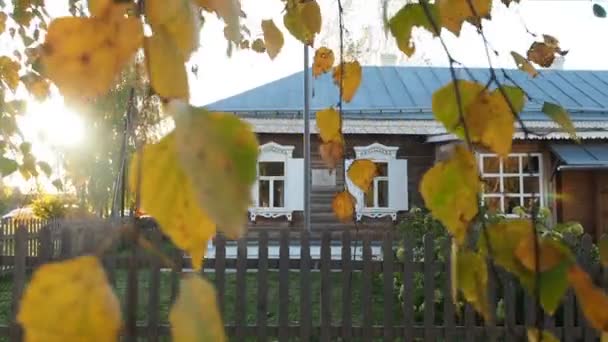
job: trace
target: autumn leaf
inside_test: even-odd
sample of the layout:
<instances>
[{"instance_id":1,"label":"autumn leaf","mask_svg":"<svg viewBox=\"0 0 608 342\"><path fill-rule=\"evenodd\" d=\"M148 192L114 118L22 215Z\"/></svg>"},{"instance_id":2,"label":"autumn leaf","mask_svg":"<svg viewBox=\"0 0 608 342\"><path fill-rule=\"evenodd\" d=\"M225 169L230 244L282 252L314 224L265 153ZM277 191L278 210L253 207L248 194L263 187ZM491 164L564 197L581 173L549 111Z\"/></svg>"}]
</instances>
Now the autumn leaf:
<instances>
[{"instance_id":1,"label":"autumn leaf","mask_svg":"<svg viewBox=\"0 0 608 342\"><path fill-rule=\"evenodd\" d=\"M600 262L601 262L602 266L607 267L608 267L608 235L603 235L598 242L598 246Z\"/></svg>"},{"instance_id":2,"label":"autumn leaf","mask_svg":"<svg viewBox=\"0 0 608 342\"><path fill-rule=\"evenodd\" d=\"M172 339L176 341L184 342L215 341L221 342L226 340L222 318L218 310L215 291L212 285L208 281L196 274L186 274L180 282L180 290L175 302L172 306L169 315Z\"/></svg>"},{"instance_id":3,"label":"autumn leaf","mask_svg":"<svg viewBox=\"0 0 608 342\"><path fill-rule=\"evenodd\" d=\"M19 84L20 79L19 74L20 68L20 64L16 61L12 60L9 56L0 56L0 78L11 90L16 91Z\"/></svg>"},{"instance_id":4,"label":"autumn leaf","mask_svg":"<svg viewBox=\"0 0 608 342\"><path fill-rule=\"evenodd\" d=\"M25 74L21 79L29 93L33 95L35 99L39 101L43 101L50 96L50 83L45 79L33 73Z\"/></svg>"},{"instance_id":5,"label":"autumn leaf","mask_svg":"<svg viewBox=\"0 0 608 342\"><path fill-rule=\"evenodd\" d=\"M337 166L343 160L344 152L344 141L331 141L326 143L321 143L319 146L319 152L322 160L326 166L330 169L335 169Z\"/></svg>"},{"instance_id":6,"label":"autumn leaf","mask_svg":"<svg viewBox=\"0 0 608 342\"><path fill-rule=\"evenodd\" d=\"M321 47L315 51L312 69L313 76L317 77L324 73L328 72L332 69L335 59L334 54L332 50L326 47Z\"/></svg>"},{"instance_id":7,"label":"autumn leaf","mask_svg":"<svg viewBox=\"0 0 608 342\"><path fill-rule=\"evenodd\" d=\"M553 103L548 102L544 102L542 109L542 112L548 116L561 127L564 131L568 133L573 140L579 140L576 134L576 129L573 124L570 118L570 114L561 106Z\"/></svg>"},{"instance_id":8,"label":"autumn leaf","mask_svg":"<svg viewBox=\"0 0 608 342\"><path fill-rule=\"evenodd\" d=\"M6 21L7 17L6 13L2 12L0 12L0 34L5 32L6 26Z\"/></svg>"},{"instance_id":9,"label":"autumn leaf","mask_svg":"<svg viewBox=\"0 0 608 342\"><path fill-rule=\"evenodd\" d=\"M171 99L189 99L189 89L184 57L177 48L169 33L159 27L152 36L145 39L146 62L151 84L155 92L164 98Z\"/></svg>"},{"instance_id":10,"label":"autumn leaf","mask_svg":"<svg viewBox=\"0 0 608 342\"><path fill-rule=\"evenodd\" d=\"M347 223L351 222L353 218L355 203L355 198L347 191L343 191L335 195L332 203L332 208L335 215L339 220L340 222Z\"/></svg>"},{"instance_id":11,"label":"autumn leaf","mask_svg":"<svg viewBox=\"0 0 608 342\"><path fill-rule=\"evenodd\" d=\"M149 0L145 1L146 14L154 32L158 31L162 31L173 41L175 48L177 48L183 57L182 60L187 60L191 54L199 45L199 32L201 27L200 18L195 7L190 0L175 0L171 1L161 0Z\"/></svg>"},{"instance_id":12,"label":"autumn leaf","mask_svg":"<svg viewBox=\"0 0 608 342\"><path fill-rule=\"evenodd\" d=\"M437 219L442 222L455 238L460 246L464 243L470 222L478 212L477 195L480 190L480 184L475 157L462 146L456 146L450 159L437 163L425 173L420 184L420 190L426 206Z\"/></svg>"},{"instance_id":13,"label":"autumn leaf","mask_svg":"<svg viewBox=\"0 0 608 342\"><path fill-rule=\"evenodd\" d=\"M527 53L527 57L529 61L533 62L543 67L549 67L553 64L556 54L566 55L568 51L564 51L559 47L559 43L557 39L549 35L543 35L543 42L533 42L529 49Z\"/></svg>"},{"instance_id":14,"label":"autumn leaf","mask_svg":"<svg viewBox=\"0 0 608 342\"><path fill-rule=\"evenodd\" d=\"M279 30L272 20L263 20L261 24L262 29L267 53L271 60L275 58L278 54L282 48L284 44L284 40L282 32Z\"/></svg>"},{"instance_id":15,"label":"autumn leaf","mask_svg":"<svg viewBox=\"0 0 608 342\"><path fill-rule=\"evenodd\" d=\"M485 258L478 254L471 251L459 251L457 254L457 281L458 287L467 302L471 303L477 312L478 312L487 320L491 319L487 294L488 280L488 273Z\"/></svg>"},{"instance_id":16,"label":"autumn leaf","mask_svg":"<svg viewBox=\"0 0 608 342\"><path fill-rule=\"evenodd\" d=\"M58 87L64 96L74 98L89 98L98 96L106 93L123 67L127 63L142 44L143 34L141 22L135 18L123 18L117 19L110 24L103 19L97 18L62 17L54 20L50 23L43 48L41 58L45 73Z\"/></svg>"},{"instance_id":17,"label":"autumn leaf","mask_svg":"<svg viewBox=\"0 0 608 342\"><path fill-rule=\"evenodd\" d=\"M568 269L568 279L575 292L579 305L588 323L593 327L601 331L608 332L608 310L605 309L608 307L608 298L604 291L594 285L592 280L588 274L577 265L574 265Z\"/></svg>"},{"instance_id":18,"label":"autumn leaf","mask_svg":"<svg viewBox=\"0 0 608 342\"><path fill-rule=\"evenodd\" d=\"M25 341L114 341L118 340L121 323L121 314L119 302L107 280L103 267L98 259L92 256L84 256L64 261L44 264L35 271L30 282L25 291L19 307L17 319L25 331Z\"/></svg>"},{"instance_id":19,"label":"autumn leaf","mask_svg":"<svg viewBox=\"0 0 608 342\"><path fill-rule=\"evenodd\" d=\"M132 2L118 2L111 0L88 0L88 8L91 16L95 17L106 18L110 18L115 19L124 16L128 11L134 7Z\"/></svg>"},{"instance_id":20,"label":"autumn leaf","mask_svg":"<svg viewBox=\"0 0 608 342\"><path fill-rule=\"evenodd\" d=\"M316 0L311 0L306 2L294 1L288 1L285 14L283 18L284 25L291 34L294 37L306 45L313 46L316 34L320 33L322 24L320 8Z\"/></svg>"},{"instance_id":21,"label":"autumn leaf","mask_svg":"<svg viewBox=\"0 0 608 342\"><path fill-rule=\"evenodd\" d=\"M492 0L439 0L437 4L441 25L459 37L462 25L466 21L468 21L475 26L480 27L482 17L483 18L490 18L492 4Z\"/></svg>"},{"instance_id":22,"label":"autumn leaf","mask_svg":"<svg viewBox=\"0 0 608 342\"><path fill-rule=\"evenodd\" d=\"M241 41L242 37L240 30L241 27L240 22L240 18L245 16L242 10L240 0L194 0L200 7L209 12L214 12L225 22L226 26L225 32L226 38L230 41L237 43Z\"/></svg>"},{"instance_id":23,"label":"autumn leaf","mask_svg":"<svg viewBox=\"0 0 608 342\"><path fill-rule=\"evenodd\" d=\"M370 187L373 180L377 174L377 168L376 164L372 161L367 159L356 159L350 166L347 171L347 174L352 183L364 192L367 192Z\"/></svg>"},{"instance_id":24,"label":"autumn leaf","mask_svg":"<svg viewBox=\"0 0 608 342\"><path fill-rule=\"evenodd\" d=\"M141 209L155 218L159 222L162 232L170 238L176 246L188 252L191 256L194 269L200 269L208 242L216 231L215 225L205 211L200 208L192 183L180 165L178 158L175 133L171 133L156 144L146 145L143 149L141 167L146 171L141 173L141 183L139 187L137 177L139 164L137 156L132 162L130 168L130 187L133 192L139 191L141 198Z\"/></svg>"},{"instance_id":25,"label":"autumn leaf","mask_svg":"<svg viewBox=\"0 0 608 342\"><path fill-rule=\"evenodd\" d=\"M435 5L426 3L425 5L418 3L410 3L401 8L389 21L390 32L396 40L399 49L409 57L413 55L415 51L415 46L412 40L412 31L414 27L423 27L436 36L440 33L435 31L431 21L429 21L423 6L426 6L434 23L439 23L439 14Z\"/></svg>"},{"instance_id":26,"label":"autumn leaf","mask_svg":"<svg viewBox=\"0 0 608 342\"><path fill-rule=\"evenodd\" d=\"M254 40L252 44L251 45L251 49L256 52L259 53L263 53L266 51L266 47L264 42L262 39L258 38L259 39Z\"/></svg>"},{"instance_id":27,"label":"autumn leaf","mask_svg":"<svg viewBox=\"0 0 608 342\"><path fill-rule=\"evenodd\" d=\"M570 251L561 243L551 238L545 238L537 237L539 246L538 247L539 268L540 272L544 272L557 266L566 260L573 262L573 257ZM515 255L521 264L527 269L533 272L536 270L536 255L534 234L530 234L522 238L515 250Z\"/></svg>"},{"instance_id":28,"label":"autumn leaf","mask_svg":"<svg viewBox=\"0 0 608 342\"><path fill-rule=\"evenodd\" d=\"M341 114L332 107L316 112L316 122L319 132L320 139L324 142L337 141L342 141L341 124Z\"/></svg>"},{"instance_id":29,"label":"autumn leaf","mask_svg":"<svg viewBox=\"0 0 608 342\"><path fill-rule=\"evenodd\" d=\"M529 61L521 55L516 52L512 51L511 54L515 62L517 67L521 70L527 73L533 78L539 75L539 73Z\"/></svg>"},{"instance_id":30,"label":"autumn leaf","mask_svg":"<svg viewBox=\"0 0 608 342\"><path fill-rule=\"evenodd\" d=\"M356 93L361 83L362 74L362 70L361 66L358 61L354 61L350 62L346 62L333 68L333 77L334 83L338 88L342 87L342 99L346 102L350 102Z\"/></svg>"},{"instance_id":31,"label":"autumn leaf","mask_svg":"<svg viewBox=\"0 0 608 342\"><path fill-rule=\"evenodd\" d=\"M559 342L559 341L551 332L544 330L543 330L541 334L538 329L534 328L528 328L527 331L528 342L538 342L542 341L547 342Z\"/></svg>"},{"instance_id":32,"label":"autumn leaf","mask_svg":"<svg viewBox=\"0 0 608 342\"><path fill-rule=\"evenodd\" d=\"M170 105L169 112L173 114L176 124L176 135L179 159L186 173L191 180L199 203L217 225L219 230L231 238L237 238L243 234L247 218L247 211L251 203L250 192L257 176L258 141L249 124L232 114L226 113L208 112L201 108L192 107L182 102L173 101Z\"/></svg>"}]
</instances>

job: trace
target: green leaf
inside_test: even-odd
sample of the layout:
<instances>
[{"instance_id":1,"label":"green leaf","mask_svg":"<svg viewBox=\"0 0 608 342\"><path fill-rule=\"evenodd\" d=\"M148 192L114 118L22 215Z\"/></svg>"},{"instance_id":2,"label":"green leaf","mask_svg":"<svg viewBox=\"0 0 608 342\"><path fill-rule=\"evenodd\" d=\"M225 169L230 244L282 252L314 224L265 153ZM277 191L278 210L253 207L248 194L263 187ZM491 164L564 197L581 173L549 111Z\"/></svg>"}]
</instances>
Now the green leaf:
<instances>
[{"instance_id":1,"label":"green leaf","mask_svg":"<svg viewBox=\"0 0 608 342\"><path fill-rule=\"evenodd\" d=\"M316 0L301 2L290 1L288 2L283 20L284 25L291 34L294 37L303 43L310 46L314 44L316 34L320 33L321 27L321 15L320 8Z\"/></svg>"},{"instance_id":2,"label":"green leaf","mask_svg":"<svg viewBox=\"0 0 608 342\"><path fill-rule=\"evenodd\" d=\"M596 17L601 18L606 18L606 16L607 14L605 9L601 5L596 3L596 4L593 5L593 12Z\"/></svg>"},{"instance_id":3,"label":"green leaf","mask_svg":"<svg viewBox=\"0 0 608 342\"><path fill-rule=\"evenodd\" d=\"M512 105L514 110L516 114L521 113L524 107L525 103L525 94L521 88L512 86L501 86L504 92ZM513 113L510 114L513 115Z\"/></svg>"},{"instance_id":4,"label":"green leaf","mask_svg":"<svg viewBox=\"0 0 608 342\"><path fill-rule=\"evenodd\" d=\"M536 77L539 73L538 72L530 62L524 57L518 53L513 51L512 50L511 54L518 68L523 71L528 73L532 78Z\"/></svg>"},{"instance_id":5,"label":"green leaf","mask_svg":"<svg viewBox=\"0 0 608 342\"><path fill-rule=\"evenodd\" d=\"M50 165L46 162L42 161L40 161L37 163L40 170L48 177L50 177L52 173L52 169Z\"/></svg>"},{"instance_id":6,"label":"green leaf","mask_svg":"<svg viewBox=\"0 0 608 342\"><path fill-rule=\"evenodd\" d=\"M24 154L28 154L31 153L31 143L27 142L22 142L19 147L20 151Z\"/></svg>"},{"instance_id":7,"label":"green leaf","mask_svg":"<svg viewBox=\"0 0 608 342\"><path fill-rule=\"evenodd\" d=\"M196 108L180 101L174 101L169 106L169 112L174 114L176 125L175 130L179 159L188 178L192 181L199 203L217 225L218 229L222 231L231 238L239 237L243 234L247 219L247 210L251 204L250 191L256 179L257 173L258 141L249 124L233 114L227 113L209 112L202 108Z\"/></svg>"},{"instance_id":8,"label":"green leaf","mask_svg":"<svg viewBox=\"0 0 608 342\"><path fill-rule=\"evenodd\" d=\"M52 185L58 190L61 191L63 191L63 183L60 179L56 179L52 181Z\"/></svg>"},{"instance_id":9,"label":"green leaf","mask_svg":"<svg viewBox=\"0 0 608 342\"><path fill-rule=\"evenodd\" d=\"M436 7L432 4L423 5L419 3L414 4L407 4L402 8L390 19L388 24L392 35L396 39L399 49L408 56L412 56L415 51L415 46L411 39L412 29L415 27L422 27L426 29L435 36L436 36L440 33L435 31L432 24L428 19L427 15L423 6L426 6L433 21L439 28L439 16Z\"/></svg>"},{"instance_id":10,"label":"green leaf","mask_svg":"<svg viewBox=\"0 0 608 342\"><path fill-rule=\"evenodd\" d=\"M600 259L601 264L605 267L608 267L608 235L603 235L598 242L598 246Z\"/></svg>"},{"instance_id":11,"label":"green leaf","mask_svg":"<svg viewBox=\"0 0 608 342\"><path fill-rule=\"evenodd\" d=\"M457 86L460 94L462 112L465 113L465 110L484 89L484 86L475 82L464 80L457 80L442 87L434 92L432 96L432 108L435 118L443 124L449 132L456 134L459 138L465 138L464 130L460 119L456 91L455 87Z\"/></svg>"},{"instance_id":12,"label":"green leaf","mask_svg":"<svg viewBox=\"0 0 608 342\"><path fill-rule=\"evenodd\" d=\"M3 178L15 172L18 168L18 164L15 160L9 159L5 157L0 157L0 174Z\"/></svg>"},{"instance_id":13,"label":"green leaf","mask_svg":"<svg viewBox=\"0 0 608 342\"><path fill-rule=\"evenodd\" d=\"M457 280L458 288L462 293L465 299L472 304L476 311L480 313L486 320L490 319L489 301L487 296L488 286L488 273L485 258L479 254L469 251L459 251L457 254Z\"/></svg>"},{"instance_id":14,"label":"green leaf","mask_svg":"<svg viewBox=\"0 0 608 342\"><path fill-rule=\"evenodd\" d=\"M579 140L576 134L576 130L570 118L570 114L561 106L550 102L545 102L542 107L542 111L561 127L562 129L570 135L573 140Z\"/></svg>"}]
</instances>

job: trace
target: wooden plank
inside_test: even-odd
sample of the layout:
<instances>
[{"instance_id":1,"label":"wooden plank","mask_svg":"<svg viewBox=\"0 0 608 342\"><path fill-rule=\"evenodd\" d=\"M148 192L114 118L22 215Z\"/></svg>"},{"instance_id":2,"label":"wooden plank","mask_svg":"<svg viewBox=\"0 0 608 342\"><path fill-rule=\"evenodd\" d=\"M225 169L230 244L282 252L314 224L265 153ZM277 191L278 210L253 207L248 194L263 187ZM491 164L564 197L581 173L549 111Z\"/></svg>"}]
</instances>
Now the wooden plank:
<instances>
[{"instance_id":1,"label":"wooden plank","mask_svg":"<svg viewBox=\"0 0 608 342\"><path fill-rule=\"evenodd\" d=\"M223 235L217 235L215 239L215 250L216 254L215 256L216 260L215 267L215 285L217 293L217 300L219 304L219 308L224 318L224 323L226 319L225 306L225 271L226 267L225 263L226 257L226 241Z\"/></svg>"},{"instance_id":2,"label":"wooden plank","mask_svg":"<svg viewBox=\"0 0 608 342\"><path fill-rule=\"evenodd\" d=\"M487 261L488 279L488 286L487 290L489 305L489 312L490 316L486 323L486 331L487 341L497 341L501 337L496 327L496 304L497 298L496 290L498 279L496 279L493 272L491 272L491 261Z\"/></svg>"},{"instance_id":3,"label":"wooden plank","mask_svg":"<svg viewBox=\"0 0 608 342\"><path fill-rule=\"evenodd\" d=\"M372 280L371 259L371 246L370 235L367 233L363 233L362 255L363 259L362 289L361 299L362 303L362 317L363 339L369 342L372 338L372 299L371 284Z\"/></svg>"},{"instance_id":4,"label":"wooden plank","mask_svg":"<svg viewBox=\"0 0 608 342\"><path fill-rule=\"evenodd\" d=\"M516 321L517 304L516 299L516 290L513 277L506 274L502 276L504 287L504 297L505 319L506 341L515 341L518 337L515 331Z\"/></svg>"},{"instance_id":5,"label":"wooden plank","mask_svg":"<svg viewBox=\"0 0 608 342\"><path fill-rule=\"evenodd\" d=\"M183 264L184 260L182 251L178 249L174 249L171 255L174 264L172 268L171 274L170 285L170 302L173 303L175 302L178 292L179 286L179 279L181 274L184 267Z\"/></svg>"},{"instance_id":6,"label":"wooden plank","mask_svg":"<svg viewBox=\"0 0 608 342\"><path fill-rule=\"evenodd\" d=\"M341 336L343 341L351 341L352 337L352 277L351 254L351 235L349 230L345 230L342 235L342 239L341 258L343 262L342 265L342 328Z\"/></svg>"},{"instance_id":7,"label":"wooden plank","mask_svg":"<svg viewBox=\"0 0 608 342\"><path fill-rule=\"evenodd\" d=\"M593 246L593 242L591 236L587 234L582 236L581 242L581 246L580 250L581 254L580 262L584 270L591 274L592 268L591 253ZM583 329L583 336L584 342L591 342L597 340L597 335L595 330L586 320L579 306L579 321L584 322Z\"/></svg>"},{"instance_id":8,"label":"wooden plank","mask_svg":"<svg viewBox=\"0 0 608 342\"><path fill-rule=\"evenodd\" d=\"M286 341L288 338L289 314L289 268L289 233L286 229L280 232L279 263L279 315L278 319L279 327L279 341Z\"/></svg>"},{"instance_id":9,"label":"wooden plank","mask_svg":"<svg viewBox=\"0 0 608 342\"><path fill-rule=\"evenodd\" d=\"M302 231L300 238L301 251L300 276L300 341L307 341L311 340L312 334L312 310L310 268L311 268L310 247L310 239L308 231Z\"/></svg>"},{"instance_id":10,"label":"wooden plank","mask_svg":"<svg viewBox=\"0 0 608 342\"><path fill-rule=\"evenodd\" d=\"M157 342L159 339L159 333L158 329L160 322L159 314L160 306L160 286L161 280L160 275L161 261L157 255L151 253L149 254L150 262L150 268L148 308L148 341ZM156 248L160 249L162 242L161 232L157 229L153 229L151 232L151 242Z\"/></svg>"},{"instance_id":11,"label":"wooden plank","mask_svg":"<svg viewBox=\"0 0 608 342\"><path fill-rule=\"evenodd\" d=\"M455 334L455 309L451 294L452 290L452 268L450 264L452 243L450 239L446 239L443 249L443 254L445 262L444 265L446 279L444 289L444 314L445 336L445 341L454 341L456 337Z\"/></svg>"},{"instance_id":12,"label":"wooden plank","mask_svg":"<svg viewBox=\"0 0 608 342\"><path fill-rule=\"evenodd\" d=\"M137 315L138 299L139 295L138 291L139 269L138 265L139 253L139 249L137 244L137 240L139 232L136 230L129 242L129 247L130 249L128 259L129 261L127 271L127 279L125 299L125 306L124 310L126 318L125 319L125 338L127 342L137 342L137 333L136 329L137 325ZM138 229L137 225L134 229Z\"/></svg>"},{"instance_id":13,"label":"wooden plank","mask_svg":"<svg viewBox=\"0 0 608 342\"><path fill-rule=\"evenodd\" d=\"M575 308L575 303L573 291L570 288L567 293L563 302L564 313L563 330L563 338L562 336L564 342L572 342L576 341L574 330Z\"/></svg>"},{"instance_id":14,"label":"wooden plank","mask_svg":"<svg viewBox=\"0 0 608 342\"><path fill-rule=\"evenodd\" d=\"M424 290L424 327L425 325L424 336L425 340L430 341L436 341L435 331L433 330L435 314L435 302L434 297L435 291L434 270L435 272L434 249L434 238L432 234L428 233L424 236L424 276L423 280Z\"/></svg>"},{"instance_id":15,"label":"wooden plank","mask_svg":"<svg viewBox=\"0 0 608 342\"><path fill-rule=\"evenodd\" d=\"M234 309L235 313L235 325L236 327L235 336L238 341L242 341L245 336L244 329L246 325L246 309L247 305L246 298L246 274L247 244L247 240L244 238L240 238L237 243L237 268L236 272L235 307Z\"/></svg>"},{"instance_id":16,"label":"wooden plank","mask_svg":"<svg viewBox=\"0 0 608 342\"><path fill-rule=\"evenodd\" d=\"M258 281L258 287L257 310L256 323L258 328L257 335L259 341L266 341L268 337L267 334L267 324L268 302L268 233L264 231L259 234L258 255L259 263L257 279Z\"/></svg>"},{"instance_id":17,"label":"wooden plank","mask_svg":"<svg viewBox=\"0 0 608 342\"><path fill-rule=\"evenodd\" d=\"M61 248L60 257L62 260L70 258L73 255L72 242L70 229L66 227L62 227L61 230Z\"/></svg>"},{"instance_id":18,"label":"wooden plank","mask_svg":"<svg viewBox=\"0 0 608 342\"><path fill-rule=\"evenodd\" d=\"M394 319L393 321L394 309L393 278L394 278L393 271L393 232L387 231L384 236L383 243L383 288L384 310L383 320L385 330L384 333L384 341L392 341L394 338L393 327Z\"/></svg>"},{"instance_id":19,"label":"wooden plank","mask_svg":"<svg viewBox=\"0 0 608 342\"><path fill-rule=\"evenodd\" d=\"M475 328L476 324L475 319L475 313L473 307L469 304L465 302L464 317L465 339L466 342L472 342L476 341L476 335Z\"/></svg>"},{"instance_id":20,"label":"wooden plank","mask_svg":"<svg viewBox=\"0 0 608 342\"><path fill-rule=\"evenodd\" d=\"M50 261L52 257L53 252L52 251L52 238L50 229L47 225L39 230L40 237L38 241L39 246L38 249L38 255L40 258L40 264Z\"/></svg>"},{"instance_id":21,"label":"wooden plank","mask_svg":"<svg viewBox=\"0 0 608 342\"><path fill-rule=\"evenodd\" d=\"M403 324L405 328L403 338L405 342L414 342L414 331L413 327L415 322L414 321L414 279L413 246L413 238L408 233L403 242L403 247L404 251L403 256L403 264L402 268L403 276Z\"/></svg>"},{"instance_id":22,"label":"wooden plank","mask_svg":"<svg viewBox=\"0 0 608 342\"><path fill-rule=\"evenodd\" d=\"M15 233L15 245L14 256L15 254L13 269L13 280L11 310L11 341L21 341L23 332L21 328L16 321L16 316L19 310L19 304L25 287L26 277L26 267L27 241L27 227L19 227Z\"/></svg>"},{"instance_id":23,"label":"wooden plank","mask_svg":"<svg viewBox=\"0 0 608 342\"><path fill-rule=\"evenodd\" d=\"M321 335L321 341L330 341L331 337L330 329L332 320L331 311L331 290L332 292L330 266L331 252L330 248L331 240L330 232L325 231L322 233L321 246L321 289L321 313L320 317Z\"/></svg>"}]
</instances>

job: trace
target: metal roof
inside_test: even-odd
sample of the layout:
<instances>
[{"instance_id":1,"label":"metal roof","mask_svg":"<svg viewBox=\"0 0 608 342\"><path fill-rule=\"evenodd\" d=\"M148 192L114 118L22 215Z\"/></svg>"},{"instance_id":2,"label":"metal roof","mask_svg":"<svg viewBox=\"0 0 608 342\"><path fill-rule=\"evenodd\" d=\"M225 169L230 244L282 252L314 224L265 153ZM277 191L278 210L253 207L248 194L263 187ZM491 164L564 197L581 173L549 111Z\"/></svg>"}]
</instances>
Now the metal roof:
<instances>
[{"instance_id":1,"label":"metal roof","mask_svg":"<svg viewBox=\"0 0 608 342\"><path fill-rule=\"evenodd\" d=\"M608 168L608 144L559 144L555 143L551 144L551 148L559 158L563 165L558 166L558 170L573 169L587 169Z\"/></svg>"},{"instance_id":2,"label":"metal roof","mask_svg":"<svg viewBox=\"0 0 608 342\"><path fill-rule=\"evenodd\" d=\"M431 104L432 92L451 81L449 68L436 67L364 66L362 82L358 91L350 103L343 103L345 118L362 119L432 119ZM575 121L608 121L608 71L586 71L542 70L540 75L533 79L519 70L505 70L506 75L525 90L531 98L527 103L522 115L525 120L549 120L540 110L544 100L560 104L568 110ZM303 106L303 71L294 74L208 105L211 110L233 112L246 117L262 117L295 118L301 117ZM337 104L338 91L329 73L312 80L312 95L311 108L312 112ZM475 80L484 83L491 77L488 69L468 68ZM463 79L471 79L470 75L461 68L456 68L457 77ZM512 83L506 79L501 70L497 70L501 82L506 85Z\"/></svg>"}]
</instances>

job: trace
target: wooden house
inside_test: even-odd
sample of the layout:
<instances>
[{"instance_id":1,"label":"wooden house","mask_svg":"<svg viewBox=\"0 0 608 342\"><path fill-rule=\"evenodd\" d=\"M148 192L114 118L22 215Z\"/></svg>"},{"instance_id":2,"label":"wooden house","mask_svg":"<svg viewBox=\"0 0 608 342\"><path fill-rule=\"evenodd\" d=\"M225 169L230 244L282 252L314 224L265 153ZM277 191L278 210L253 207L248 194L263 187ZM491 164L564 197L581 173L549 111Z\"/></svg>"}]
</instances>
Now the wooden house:
<instances>
[{"instance_id":1,"label":"wooden house","mask_svg":"<svg viewBox=\"0 0 608 342\"><path fill-rule=\"evenodd\" d=\"M456 139L435 120L431 108L432 92L451 81L449 69L429 67L363 66L362 83L353 100L343 106L343 131L346 139L345 164L332 173L324 168L319 155L314 112L338 104L338 91L329 74L311 79L312 95L311 103L312 205L312 229L342 228L331 213L331 199L335 192L347 187L358 200L356 220L367 225L384 224L401 220L410 208L424 206L418 188L422 176ZM483 200L496 210L509 215L515 206L524 206L532 200L551 209L557 221L578 220L587 231L599 235L608 229L608 71L578 71L546 70L534 79L517 70L498 71L500 79L506 84L505 75L524 89L529 97L521 117L529 134L518 128L514 136L513 151L509 157L501 160L496 155L479 150L478 157L484 183ZM303 160L303 73L300 72L245 92L208 105L208 109L235 113L251 123L260 140L259 178L252 191L253 205L249 212L252 226L300 227L302 222L304 165ZM345 180L344 171L355 158L370 158L379 164L380 172L369 193L363 194ZM570 112L580 143L575 142L540 110L545 101L560 104ZM457 69L458 78L474 78L484 84L489 78L487 69Z\"/></svg>"}]
</instances>

